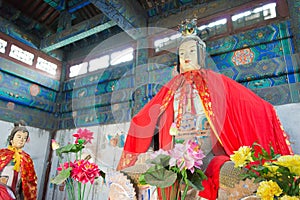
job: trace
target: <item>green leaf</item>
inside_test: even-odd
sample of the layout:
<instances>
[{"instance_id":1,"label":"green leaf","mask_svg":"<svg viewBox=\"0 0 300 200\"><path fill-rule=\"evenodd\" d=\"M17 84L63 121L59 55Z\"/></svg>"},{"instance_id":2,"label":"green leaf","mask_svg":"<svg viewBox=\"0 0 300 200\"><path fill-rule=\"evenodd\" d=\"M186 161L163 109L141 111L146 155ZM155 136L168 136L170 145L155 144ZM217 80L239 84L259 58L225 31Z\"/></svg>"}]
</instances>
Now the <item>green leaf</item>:
<instances>
[{"instance_id":1,"label":"green leaf","mask_svg":"<svg viewBox=\"0 0 300 200\"><path fill-rule=\"evenodd\" d=\"M202 184L202 181L207 178L204 173L200 170L198 170L193 173L191 173L188 169L187 174L188 185L191 186L196 189L201 191L201 190L205 189L204 188Z\"/></svg>"},{"instance_id":2,"label":"green leaf","mask_svg":"<svg viewBox=\"0 0 300 200\"><path fill-rule=\"evenodd\" d=\"M151 164L159 165L165 167L169 165L170 157L169 155L159 154L158 156L151 160L150 161Z\"/></svg>"},{"instance_id":3,"label":"green leaf","mask_svg":"<svg viewBox=\"0 0 300 200\"><path fill-rule=\"evenodd\" d=\"M68 144L68 145L61 147L56 150L56 152L58 156L62 157L62 154L65 153L69 153L71 152L76 153L83 149L85 147L81 144Z\"/></svg>"},{"instance_id":4,"label":"green leaf","mask_svg":"<svg viewBox=\"0 0 300 200\"><path fill-rule=\"evenodd\" d=\"M70 177L70 173L72 169L70 166L68 169L63 169L55 178L51 179L51 183L55 184L59 184L63 183L66 179Z\"/></svg>"},{"instance_id":5,"label":"green leaf","mask_svg":"<svg viewBox=\"0 0 300 200\"><path fill-rule=\"evenodd\" d=\"M84 144L86 140L82 139L79 139L77 140L79 144Z\"/></svg>"},{"instance_id":6,"label":"green leaf","mask_svg":"<svg viewBox=\"0 0 300 200\"><path fill-rule=\"evenodd\" d=\"M144 174L144 178L146 182L147 183L151 185L156 186L161 188L165 188L172 185L176 181L177 177L177 174L164 168L165 167L155 165L155 166L150 167Z\"/></svg>"},{"instance_id":7,"label":"green leaf","mask_svg":"<svg viewBox=\"0 0 300 200\"><path fill-rule=\"evenodd\" d=\"M145 179L144 173L143 175L142 173L139 177L139 184L144 185L148 184L147 183Z\"/></svg>"}]
</instances>

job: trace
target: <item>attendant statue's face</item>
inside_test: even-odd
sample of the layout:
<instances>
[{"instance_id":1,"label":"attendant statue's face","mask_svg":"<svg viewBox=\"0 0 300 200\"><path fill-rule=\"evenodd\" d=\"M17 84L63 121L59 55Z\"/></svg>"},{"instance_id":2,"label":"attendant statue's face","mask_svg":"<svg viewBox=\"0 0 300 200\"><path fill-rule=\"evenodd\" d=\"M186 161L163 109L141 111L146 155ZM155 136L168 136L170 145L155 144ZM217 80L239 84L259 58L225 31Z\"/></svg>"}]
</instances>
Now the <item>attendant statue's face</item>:
<instances>
[{"instance_id":1,"label":"attendant statue's face","mask_svg":"<svg viewBox=\"0 0 300 200\"><path fill-rule=\"evenodd\" d=\"M187 41L182 43L179 48L179 53L180 69L180 73L182 73L193 70L200 69L201 67L198 62L198 54L197 41L193 40L189 40Z\"/></svg>"},{"instance_id":2,"label":"attendant statue's face","mask_svg":"<svg viewBox=\"0 0 300 200\"><path fill-rule=\"evenodd\" d=\"M16 148L18 149L22 149L24 146L28 138L28 133L26 132L21 131L17 131L14 136L12 140L9 142L11 142L11 146Z\"/></svg>"}]
</instances>

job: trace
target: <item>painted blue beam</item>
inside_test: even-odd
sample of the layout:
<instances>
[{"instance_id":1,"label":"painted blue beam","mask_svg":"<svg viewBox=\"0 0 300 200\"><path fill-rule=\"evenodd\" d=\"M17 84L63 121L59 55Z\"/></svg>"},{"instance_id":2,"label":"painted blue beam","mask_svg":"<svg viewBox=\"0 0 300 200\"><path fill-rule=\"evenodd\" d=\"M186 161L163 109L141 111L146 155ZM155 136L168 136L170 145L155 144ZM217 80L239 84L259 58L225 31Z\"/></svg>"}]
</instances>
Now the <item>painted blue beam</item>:
<instances>
[{"instance_id":1,"label":"painted blue beam","mask_svg":"<svg viewBox=\"0 0 300 200\"><path fill-rule=\"evenodd\" d=\"M44 51L46 53L64 46L92 35L96 33L100 32L109 28L116 25L116 23L112 21L109 20L106 16L102 15L98 15L98 16L71 27L70 29L59 32L46 38L41 41L40 50Z\"/></svg>"},{"instance_id":2,"label":"painted blue beam","mask_svg":"<svg viewBox=\"0 0 300 200\"><path fill-rule=\"evenodd\" d=\"M92 2L88 1L82 1L77 4L68 9L68 12L71 13L75 12L77 10L81 9L81 8L86 6L90 4Z\"/></svg>"},{"instance_id":3,"label":"painted blue beam","mask_svg":"<svg viewBox=\"0 0 300 200\"><path fill-rule=\"evenodd\" d=\"M112 1L102 0L90 0L91 4L92 3L99 9L108 17L112 20L116 22L118 26L122 29L130 36L134 39L138 39L140 37L144 36L144 34L142 30L144 30L143 28L147 27L147 19L145 11L143 10L141 6L137 1L133 0L116 0Z\"/></svg>"}]
</instances>

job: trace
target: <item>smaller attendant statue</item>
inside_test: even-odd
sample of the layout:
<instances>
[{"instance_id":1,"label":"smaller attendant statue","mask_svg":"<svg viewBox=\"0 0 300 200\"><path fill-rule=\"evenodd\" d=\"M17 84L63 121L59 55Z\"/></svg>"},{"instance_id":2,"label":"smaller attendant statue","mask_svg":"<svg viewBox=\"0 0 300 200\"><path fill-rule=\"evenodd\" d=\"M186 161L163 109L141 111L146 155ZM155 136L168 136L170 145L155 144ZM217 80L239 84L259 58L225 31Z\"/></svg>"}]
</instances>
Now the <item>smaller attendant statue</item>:
<instances>
[{"instance_id":1,"label":"smaller attendant statue","mask_svg":"<svg viewBox=\"0 0 300 200\"><path fill-rule=\"evenodd\" d=\"M33 162L29 154L23 151L22 149L29 138L29 132L26 127L24 121L20 121L15 123L11 133L8 138L8 147L4 149L0 149L0 199L11 200L15 199L20 200L37 200L37 177L34 168Z\"/></svg>"}]
</instances>

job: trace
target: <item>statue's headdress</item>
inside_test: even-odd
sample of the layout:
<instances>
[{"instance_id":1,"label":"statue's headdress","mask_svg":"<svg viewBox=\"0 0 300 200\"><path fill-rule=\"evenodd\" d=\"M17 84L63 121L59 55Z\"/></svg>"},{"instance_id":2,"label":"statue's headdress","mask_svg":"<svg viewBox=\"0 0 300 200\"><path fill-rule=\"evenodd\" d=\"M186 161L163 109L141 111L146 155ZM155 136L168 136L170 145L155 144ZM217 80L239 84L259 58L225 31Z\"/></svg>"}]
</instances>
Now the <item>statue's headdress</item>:
<instances>
[{"instance_id":1,"label":"statue's headdress","mask_svg":"<svg viewBox=\"0 0 300 200\"><path fill-rule=\"evenodd\" d=\"M182 21L180 25L178 25L178 30L181 34L183 38L188 37L198 37L203 41L207 40L209 36L209 32L210 32L208 28L202 29L204 30L199 30L197 26L197 18L192 18L194 19L184 19L186 20Z\"/></svg>"},{"instance_id":2,"label":"statue's headdress","mask_svg":"<svg viewBox=\"0 0 300 200\"><path fill-rule=\"evenodd\" d=\"M198 29L197 24L197 19L195 18L191 19L186 19L183 21L181 23L178 27L178 31L182 34L182 39L185 40L191 38L189 39L193 39L198 40L198 43L204 48L206 47L205 43L202 40L200 36L201 35L201 31Z\"/></svg>"},{"instance_id":3,"label":"statue's headdress","mask_svg":"<svg viewBox=\"0 0 300 200\"><path fill-rule=\"evenodd\" d=\"M199 32L199 30L197 26L197 19L195 18L193 19L186 19L183 21L182 22L179 26L179 32L181 32L182 36L196 35L197 36Z\"/></svg>"}]
</instances>

